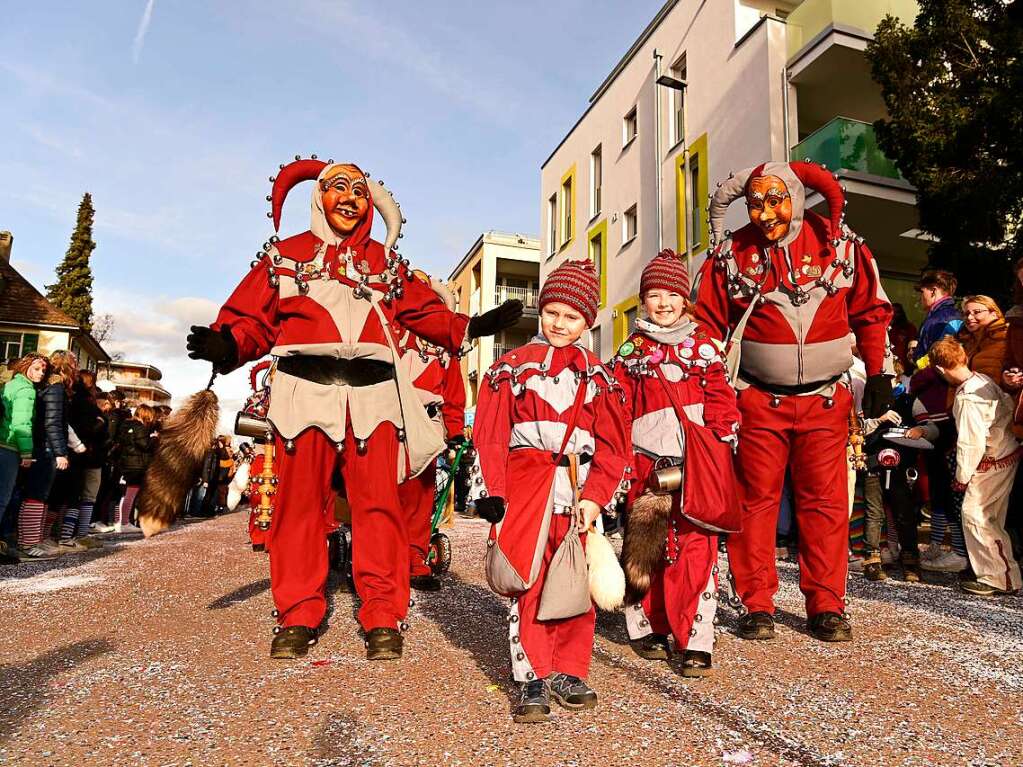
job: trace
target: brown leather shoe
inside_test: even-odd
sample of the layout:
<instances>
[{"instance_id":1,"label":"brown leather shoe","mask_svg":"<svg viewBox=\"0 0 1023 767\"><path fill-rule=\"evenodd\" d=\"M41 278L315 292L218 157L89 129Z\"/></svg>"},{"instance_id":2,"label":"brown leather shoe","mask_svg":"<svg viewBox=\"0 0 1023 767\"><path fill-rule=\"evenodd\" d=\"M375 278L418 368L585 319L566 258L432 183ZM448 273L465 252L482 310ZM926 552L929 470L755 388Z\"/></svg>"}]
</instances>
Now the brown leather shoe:
<instances>
[{"instance_id":1,"label":"brown leather shoe","mask_svg":"<svg viewBox=\"0 0 1023 767\"><path fill-rule=\"evenodd\" d=\"M392 660L401 658L403 647L403 637L397 629L389 628L373 628L366 633L365 643L367 660Z\"/></svg>"},{"instance_id":2,"label":"brown leather shoe","mask_svg":"<svg viewBox=\"0 0 1023 767\"><path fill-rule=\"evenodd\" d=\"M271 647L270 657L274 659L293 659L304 657L308 652L309 648L317 643L316 630L305 626L288 626L280 629L274 636Z\"/></svg>"},{"instance_id":3,"label":"brown leather shoe","mask_svg":"<svg viewBox=\"0 0 1023 767\"><path fill-rule=\"evenodd\" d=\"M750 640L769 640L775 638L775 627L772 615L764 611L755 611L742 616L738 621L737 634L740 638Z\"/></svg>"},{"instance_id":4,"label":"brown leather shoe","mask_svg":"<svg viewBox=\"0 0 1023 767\"><path fill-rule=\"evenodd\" d=\"M822 612L809 619L808 624L809 631L814 638L826 642L852 641L852 627L848 620L836 612Z\"/></svg>"},{"instance_id":5,"label":"brown leather shoe","mask_svg":"<svg viewBox=\"0 0 1023 767\"><path fill-rule=\"evenodd\" d=\"M682 670L682 676L688 678L698 678L710 675L712 671L712 654L702 651L685 650L683 657Z\"/></svg>"}]
</instances>

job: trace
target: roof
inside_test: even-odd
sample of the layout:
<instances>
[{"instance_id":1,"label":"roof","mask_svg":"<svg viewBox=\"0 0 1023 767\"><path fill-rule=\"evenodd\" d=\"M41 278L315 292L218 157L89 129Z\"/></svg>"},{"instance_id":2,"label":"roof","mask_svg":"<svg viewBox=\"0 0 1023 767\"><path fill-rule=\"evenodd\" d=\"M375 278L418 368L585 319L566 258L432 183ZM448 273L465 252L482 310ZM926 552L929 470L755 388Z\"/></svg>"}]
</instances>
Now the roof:
<instances>
[{"instance_id":1,"label":"roof","mask_svg":"<svg viewBox=\"0 0 1023 767\"><path fill-rule=\"evenodd\" d=\"M9 263L0 258L0 277L2 281L0 288L0 322L13 324L58 326L76 330L80 327L77 321L51 303Z\"/></svg>"},{"instance_id":2,"label":"roof","mask_svg":"<svg viewBox=\"0 0 1023 767\"><path fill-rule=\"evenodd\" d=\"M115 371L126 368L143 368L150 369L157 372L161 376L157 379L147 379L150 380L162 380L162 372L154 365L144 362L138 362L122 360L112 360L109 364L109 368L111 371Z\"/></svg>"}]
</instances>

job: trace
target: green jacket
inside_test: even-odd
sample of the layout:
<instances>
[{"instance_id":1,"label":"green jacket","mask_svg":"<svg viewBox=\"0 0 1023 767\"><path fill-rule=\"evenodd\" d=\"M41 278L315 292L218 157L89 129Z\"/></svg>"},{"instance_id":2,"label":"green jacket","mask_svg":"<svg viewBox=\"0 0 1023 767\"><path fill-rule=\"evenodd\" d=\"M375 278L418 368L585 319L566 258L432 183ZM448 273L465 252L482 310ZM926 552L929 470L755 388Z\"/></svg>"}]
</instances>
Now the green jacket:
<instances>
[{"instance_id":1,"label":"green jacket","mask_svg":"<svg viewBox=\"0 0 1023 767\"><path fill-rule=\"evenodd\" d=\"M2 389L3 413L0 422L0 447L17 452L24 458L31 458L33 450L33 420L35 407L36 391L34 384L22 374L18 372Z\"/></svg>"}]
</instances>

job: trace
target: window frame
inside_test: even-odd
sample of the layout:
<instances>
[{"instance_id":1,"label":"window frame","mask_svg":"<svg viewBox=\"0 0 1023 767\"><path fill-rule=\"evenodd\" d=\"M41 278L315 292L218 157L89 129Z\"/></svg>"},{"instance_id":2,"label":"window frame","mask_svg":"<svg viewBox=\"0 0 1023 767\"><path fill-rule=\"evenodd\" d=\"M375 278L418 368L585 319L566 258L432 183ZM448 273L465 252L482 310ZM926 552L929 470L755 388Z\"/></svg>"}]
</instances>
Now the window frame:
<instances>
[{"instance_id":1,"label":"window frame","mask_svg":"<svg viewBox=\"0 0 1023 767\"><path fill-rule=\"evenodd\" d=\"M622 125L622 150L626 149L635 141L639 134L638 113L638 105L633 105L623 118ZM629 126L632 125L632 133L630 137L629 133Z\"/></svg>"}]
</instances>

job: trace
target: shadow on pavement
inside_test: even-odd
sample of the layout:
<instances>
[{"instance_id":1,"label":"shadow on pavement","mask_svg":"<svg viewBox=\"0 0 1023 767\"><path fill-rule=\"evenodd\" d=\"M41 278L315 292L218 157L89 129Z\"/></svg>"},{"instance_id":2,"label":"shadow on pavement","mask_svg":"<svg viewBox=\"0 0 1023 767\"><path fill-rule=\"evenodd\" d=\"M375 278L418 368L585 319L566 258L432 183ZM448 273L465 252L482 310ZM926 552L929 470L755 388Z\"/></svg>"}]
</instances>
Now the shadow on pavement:
<instances>
[{"instance_id":1,"label":"shadow on pavement","mask_svg":"<svg viewBox=\"0 0 1023 767\"><path fill-rule=\"evenodd\" d=\"M119 551L121 547L114 545L107 545L101 549L93 549L88 551L68 553L53 559L30 561L24 561L17 565L0 565L0 581L9 580L25 579L57 571L78 567L109 556ZM141 539L141 534L137 537Z\"/></svg>"},{"instance_id":2,"label":"shadow on pavement","mask_svg":"<svg viewBox=\"0 0 1023 767\"><path fill-rule=\"evenodd\" d=\"M313 741L314 763L317 767L350 767L354 765L372 765L378 763L381 754L370 752L366 747L366 742L358 734L358 719L339 712L328 715Z\"/></svg>"},{"instance_id":3,"label":"shadow on pavement","mask_svg":"<svg viewBox=\"0 0 1023 767\"><path fill-rule=\"evenodd\" d=\"M216 610L228 608L238 603L246 601L266 591L270 588L270 581L268 578L252 582L236 589L229 593L216 599L207 606L206 610Z\"/></svg>"},{"instance_id":4,"label":"shadow on pavement","mask_svg":"<svg viewBox=\"0 0 1023 767\"><path fill-rule=\"evenodd\" d=\"M54 677L113 649L113 645L108 639L89 639L64 646L45 653L26 663L0 666L0 691L2 691L3 703L0 707L0 742L6 742L19 725L35 711L46 707L50 699L59 694L59 689L55 689L53 683Z\"/></svg>"},{"instance_id":5,"label":"shadow on pavement","mask_svg":"<svg viewBox=\"0 0 1023 767\"><path fill-rule=\"evenodd\" d=\"M423 616L431 620L452 645L468 652L477 666L488 678L492 684L498 685L505 691L510 704L518 701L518 691L511 677L505 600L486 588L463 580L450 572L444 579L444 586L441 591L430 594L428 599L414 598Z\"/></svg>"}]
</instances>

